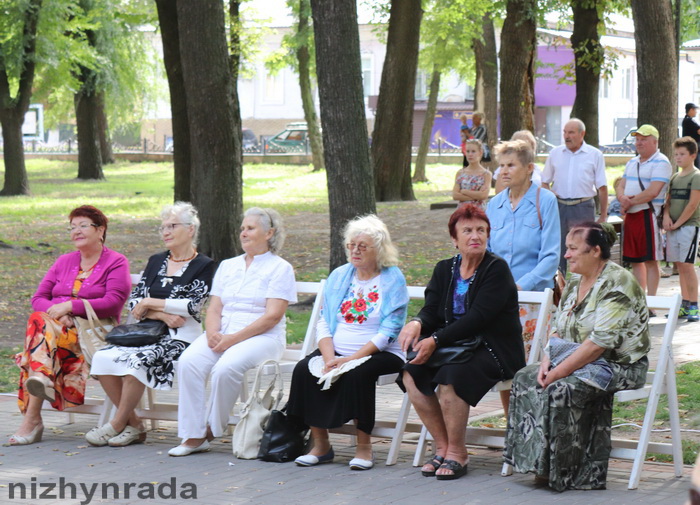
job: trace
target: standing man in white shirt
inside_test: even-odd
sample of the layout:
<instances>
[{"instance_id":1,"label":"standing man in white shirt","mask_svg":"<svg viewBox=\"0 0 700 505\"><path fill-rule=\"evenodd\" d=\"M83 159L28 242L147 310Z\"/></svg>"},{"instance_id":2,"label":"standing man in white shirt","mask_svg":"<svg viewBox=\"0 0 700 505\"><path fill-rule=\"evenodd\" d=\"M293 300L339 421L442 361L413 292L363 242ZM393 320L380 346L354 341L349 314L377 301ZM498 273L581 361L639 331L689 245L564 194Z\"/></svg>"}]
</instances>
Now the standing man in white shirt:
<instances>
[{"instance_id":1,"label":"standing man in white shirt","mask_svg":"<svg viewBox=\"0 0 700 505\"><path fill-rule=\"evenodd\" d=\"M580 119L572 118L565 125L563 130L564 144L556 147L549 153L542 176L542 186L553 191L557 195L561 230L561 253L559 269L566 274L567 264L564 255L566 251L565 238L572 226L577 223L593 221L595 217L595 205L594 198L599 192L600 202L600 215L598 222L607 221L608 192L604 158L602 152L596 148L585 143L584 138L586 132L584 123Z\"/></svg>"}]
</instances>

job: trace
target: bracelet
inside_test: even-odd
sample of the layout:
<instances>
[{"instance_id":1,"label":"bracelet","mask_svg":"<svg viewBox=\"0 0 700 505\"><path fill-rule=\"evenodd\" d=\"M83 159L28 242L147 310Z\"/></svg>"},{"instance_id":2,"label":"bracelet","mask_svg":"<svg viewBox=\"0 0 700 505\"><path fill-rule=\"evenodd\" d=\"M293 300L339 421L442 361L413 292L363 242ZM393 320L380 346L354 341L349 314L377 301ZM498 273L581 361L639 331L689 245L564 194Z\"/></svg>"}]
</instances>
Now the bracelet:
<instances>
[{"instance_id":1,"label":"bracelet","mask_svg":"<svg viewBox=\"0 0 700 505\"><path fill-rule=\"evenodd\" d=\"M438 338L435 332L431 336L434 341L434 342L436 346L437 347L439 343L438 340Z\"/></svg>"},{"instance_id":2,"label":"bracelet","mask_svg":"<svg viewBox=\"0 0 700 505\"><path fill-rule=\"evenodd\" d=\"M409 323L413 322L417 322L422 325L422 320L418 317L413 317L409 322Z\"/></svg>"}]
</instances>

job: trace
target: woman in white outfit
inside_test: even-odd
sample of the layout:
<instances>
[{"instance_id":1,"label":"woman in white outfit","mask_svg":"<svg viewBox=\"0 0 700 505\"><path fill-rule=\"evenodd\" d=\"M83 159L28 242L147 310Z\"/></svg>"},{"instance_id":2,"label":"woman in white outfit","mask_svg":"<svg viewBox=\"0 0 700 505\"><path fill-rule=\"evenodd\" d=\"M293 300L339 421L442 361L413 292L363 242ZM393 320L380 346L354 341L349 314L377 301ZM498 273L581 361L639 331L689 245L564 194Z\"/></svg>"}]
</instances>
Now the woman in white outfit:
<instances>
[{"instance_id":1,"label":"woman in white outfit","mask_svg":"<svg viewBox=\"0 0 700 505\"><path fill-rule=\"evenodd\" d=\"M209 441L224 434L232 408L239 396L244 372L269 359L280 359L286 344L285 314L288 304L296 302L296 284L292 266L276 254L280 250L284 240L284 231L280 215L272 209L251 208L246 212L241 226L240 239L245 254L223 261L215 274L205 324L206 331L186 349L179 361L178 370L180 383L178 417L178 434L183 440L182 444L168 451L170 456L183 456L209 450ZM211 376L211 392L208 409L206 403L206 379Z\"/></svg>"}]
</instances>

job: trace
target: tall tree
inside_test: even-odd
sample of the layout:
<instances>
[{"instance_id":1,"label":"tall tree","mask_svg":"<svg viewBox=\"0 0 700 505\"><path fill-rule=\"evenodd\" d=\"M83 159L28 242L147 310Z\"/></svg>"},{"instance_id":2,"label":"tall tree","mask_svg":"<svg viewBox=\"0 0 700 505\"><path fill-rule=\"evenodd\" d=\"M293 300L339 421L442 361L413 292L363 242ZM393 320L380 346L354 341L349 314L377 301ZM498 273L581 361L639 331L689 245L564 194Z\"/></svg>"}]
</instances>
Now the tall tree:
<instances>
[{"instance_id":1,"label":"tall tree","mask_svg":"<svg viewBox=\"0 0 700 505\"><path fill-rule=\"evenodd\" d=\"M325 168L323 158L323 147L320 124L316 111L314 100L313 84L315 73L314 48L313 29L311 25L311 9L309 0L288 0L287 4L297 20L296 31L284 35L280 50L269 55L266 61L267 68L274 73L286 67L290 67L296 71L298 75L303 110L308 129L308 136L312 157L313 171L318 171Z\"/></svg>"},{"instance_id":2,"label":"tall tree","mask_svg":"<svg viewBox=\"0 0 700 505\"><path fill-rule=\"evenodd\" d=\"M510 138L515 131L523 129L534 131L534 65L536 49L536 24L537 0L507 0L506 15L501 33L500 66L501 130L501 138Z\"/></svg>"},{"instance_id":3,"label":"tall tree","mask_svg":"<svg viewBox=\"0 0 700 505\"><path fill-rule=\"evenodd\" d=\"M482 34L481 38L474 38L472 46L476 63L475 108L483 112L485 116L485 124L487 128L489 149L493 154L493 148L498 138L498 101L497 97L498 83L498 63L494 23L490 12L486 12L481 19Z\"/></svg>"},{"instance_id":4,"label":"tall tree","mask_svg":"<svg viewBox=\"0 0 700 505\"><path fill-rule=\"evenodd\" d=\"M177 17L183 80L187 99L187 116L189 120L190 132L192 201L198 207L202 223L200 242L200 249L218 262L239 252L238 228L242 211L242 188L241 139L235 134L240 125L235 124L234 88L227 44L223 4L218 0L177 0Z\"/></svg>"},{"instance_id":5,"label":"tall tree","mask_svg":"<svg viewBox=\"0 0 700 505\"><path fill-rule=\"evenodd\" d=\"M163 57L169 88L173 135L174 191L174 201L192 201L191 182L191 163L190 130L187 109L187 95L185 89L180 52L180 37L178 25L178 14L176 0L155 0L163 48Z\"/></svg>"},{"instance_id":6,"label":"tall tree","mask_svg":"<svg viewBox=\"0 0 700 505\"><path fill-rule=\"evenodd\" d=\"M115 160L111 143L108 120L105 107L105 94L103 90L98 95L97 125L99 138L101 156L103 165L106 164L111 164L115 162Z\"/></svg>"},{"instance_id":7,"label":"tall tree","mask_svg":"<svg viewBox=\"0 0 700 505\"><path fill-rule=\"evenodd\" d=\"M429 92L424 121L421 133L421 138L415 164L415 170L412 178L412 182L427 182L426 171L427 156L430 143L436 110L442 72L440 65L435 62L432 72L429 87Z\"/></svg>"},{"instance_id":8,"label":"tall tree","mask_svg":"<svg viewBox=\"0 0 700 505\"><path fill-rule=\"evenodd\" d=\"M309 0L299 0L299 18L297 34L298 42L295 53L303 108L308 130L308 134L312 155L312 162L315 172L325 168L323 160L323 147L320 127L313 98L311 52L313 42L312 29L310 25L311 8Z\"/></svg>"},{"instance_id":9,"label":"tall tree","mask_svg":"<svg viewBox=\"0 0 700 505\"><path fill-rule=\"evenodd\" d=\"M376 211L373 178L370 162L361 75L361 65L356 0L311 0L316 50L316 55L323 136L329 203L331 243L330 270L346 262L343 240L341 231L347 221L355 217Z\"/></svg>"},{"instance_id":10,"label":"tall tree","mask_svg":"<svg viewBox=\"0 0 700 505\"><path fill-rule=\"evenodd\" d=\"M412 134L415 84L422 13L421 0L393 0L391 5L386 54L382 73L371 149L374 172L376 198L380 201L403 200L415 200L411 183L411 168Z\"/></svg>"},{"instance_id":11,"label":"tall tree","mask_svg":"<svg viewBox=\"0 0 700 505\"><path fill-rule=\"evenodd\" d=\"M0 42L0 124L2 128L5 171L4 187L0 192L0 196L29 194L29 184L24 160L22 127L25 115L29 108L36 65L37 32L42 0L30 0L24 3L16 3L6 7L0 19L0 26L4 35ZM15 39L7 38L8 34L18 29L22 29ZM16 82L17 87L13 96L12 89Z\"/></svg>"},{"instance_id":12,"label":"tall tree","mask_svg":"<svg viewBox=\"0 0 700 505\"><path fill-rule=\"evenodd\" d=\"M602 14L607 0L571 0L571 6L573 13L573 30L571 38L571 43L575 58L576 95L571 115L582 120L586 126L586 142L595 146L599 146L599 117L598 106L600 77L605 58L605 51L600 42L599 31L602 25Z\"/></svg>"},{"instance_id":13,"label":"tall tree","mask_svg":"<svg viewBox=\"0 0 700 505\"><path fill-rule=\"evenodd\" d=\"M78 150L78 179L104 179L104 174L102 168L102 158L98 125L99 100L98 79L98 72L96 68L82 64L78 64L76 70L76 77L81 86L74 95ZM96 48L97 44L95 31L91 28L72 32L70 36L78 38L84 37L90 47ZM79 4L84 16L90 17L94 4L92 0L80 0Z\"/></svg>"},{"instance_id":14,"label":"tall tree","mask_svg":"<svg viewBox=\"0 0 700 505\"><path fill-rule=\"evenodd\" d=\"M631 0L631 4L635 30L635 38L638 74L638 124L653 124L660 132L659 148L667 157L672 158L672 144L678 134L678 76L675 70L677 57L675 27L671 2L666 0Z\"/></svg>"},{"instance_id":15,"label":"tall tree","mask_svg":"<svg viewBox=\"0 0 700 505\"><path fill-rule=\"evenodd\" d=\"M452 71L466 81L472 79L474 74L474 60L470 51L473 39L480 36L481 26L479 21L486 10L492 8L492 2L488 0L432 0L424 3L425 13L421 30L421 51L419 65L425 71L429 71L431 76L426 112L417 156L413 181L420 182L427 180L425 176L425 169L438 98L442 73Z\"/></svg>"},{"instance_id":16,"label":"tall tree","mask_svg":"<svg viewBox=\"0 0 700 505\"><path fill-rule=\"evenodd\" d=\"M238 162L242 172L243 162L242 133L242 122L238 90L238 78L240 70L241 54L242 45L240 36L242 27L242 23L240 15L240 8L241 0L230 0L229 4L230 34L229 38L230 42L229 57L231 66L232 94L231 100L234 129L234 137L238 145L237 151L239 156Z\"/></svg>"}]
</instances>

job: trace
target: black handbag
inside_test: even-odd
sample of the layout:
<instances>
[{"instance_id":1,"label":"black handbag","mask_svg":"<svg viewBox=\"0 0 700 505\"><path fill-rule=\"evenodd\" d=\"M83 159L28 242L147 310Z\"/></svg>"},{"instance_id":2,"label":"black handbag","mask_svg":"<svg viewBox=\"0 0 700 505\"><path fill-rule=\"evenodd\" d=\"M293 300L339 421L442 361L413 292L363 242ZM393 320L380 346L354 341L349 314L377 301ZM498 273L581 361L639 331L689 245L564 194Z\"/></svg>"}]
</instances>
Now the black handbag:
<instances>
[{"instance_id":1,"label":"black handbag","mask_svg":"<svg viewBox=\"0 0 700 505\"><path fill-rule=\"evenodd\" d=\"M271 412L261 440L260 448L257 457L263 461L274 462L286 462L291 461L304 454L307 441L307 436L309 429L302 421L294 417L287 416L286 407L281 410L274 410Z\"/></svg>"},{"instance_id":2,"label":"black handbag","mask_svg":"<svg viewBox=\"0 0 700 505\"><path fill-rule=\"evenodd\" d=\"M451 346L437 347L433 353L423 365L432 368L438 368L447 364L460 364L465 363L471 359L476 349L483 344L483 340L480 335L472 339L468 339L454 342ZM412 360L417 356L417 352L410 347L407 353L407 362ZM419 341L428 338L433 338L430 336L420 337Z\"/></svg>"},{"instance_id":3,"label":"black handbag","mask_svg":"<svg viewBox=\"0 0 700 505\"><path fill-rule=\"evenodd\" d=\"M168 333L168 326L162 321L146 319L136 323L120 325L113 328L104 338L109 344L128 347L140 347L156 343L164 336Z\"/></svg>"}]
</instances>

